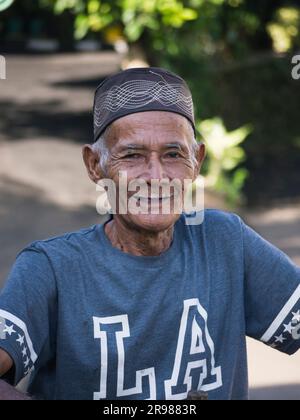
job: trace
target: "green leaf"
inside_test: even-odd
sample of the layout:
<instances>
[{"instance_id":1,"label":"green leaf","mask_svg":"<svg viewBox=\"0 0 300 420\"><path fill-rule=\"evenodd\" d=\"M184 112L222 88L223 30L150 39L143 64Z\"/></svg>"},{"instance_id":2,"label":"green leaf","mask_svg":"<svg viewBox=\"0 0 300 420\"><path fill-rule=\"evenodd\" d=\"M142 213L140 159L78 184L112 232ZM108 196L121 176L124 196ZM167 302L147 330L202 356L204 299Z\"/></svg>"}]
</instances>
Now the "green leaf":
<instances>
[{"instance_id":1,"label":"green leaf","mask_svg":"<svg viewBox=\"0 0 300 420\"><path fill-rule=\"evenodd\" d=\"M130 41L133 42L138 40L142 33L144 28L142 27L144 26L140 25L136 20L136 22L132 22L131 24L126 26L125 31L125 33Z\"/></svg>"},{"instance_id":2,"label":"green leaf","mask_svg":"<svg viewBox=\"0 0 300 420\"><path fill-rule=\"evenodd\" d=\"M101 4L99 0L89 0L88 2L87 9L89 14L94 14L99 12L100 10L100 6Z\"/></svg>"}]
</instances>

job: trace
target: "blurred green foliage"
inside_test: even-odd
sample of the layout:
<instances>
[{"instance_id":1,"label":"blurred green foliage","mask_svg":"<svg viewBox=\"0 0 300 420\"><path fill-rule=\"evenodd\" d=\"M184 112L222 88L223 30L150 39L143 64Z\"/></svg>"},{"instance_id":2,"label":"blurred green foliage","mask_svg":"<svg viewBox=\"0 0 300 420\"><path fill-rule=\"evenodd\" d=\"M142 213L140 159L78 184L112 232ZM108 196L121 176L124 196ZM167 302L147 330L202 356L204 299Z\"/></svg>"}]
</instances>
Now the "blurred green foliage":
<instances>
[{"instance_id":1,"label":"blurred green foliage","mask_svg":"<svg viewBox=\"0 0 300 420\"><path fill-rule=\"evenodd\" d=\"M199 130L206 143L208 162L206 166L206 186L222 194L230 205L236 205L241 200L241 190L248 175L247 170L240 167L247 157L241 145L251 132L251 126L245 126L231 132L227 131L222 120L218 118L202 121L199 125Z\"/></svg>"},{"instance_id":2,"label":"blurred green foliage","mask_svg":"<svg viewBox=\"0 0 300 420\"><path fill-rule=\"evenodd\" d=\"M196 19L198 15L195 5L202 2L198 0L190 1L195 7L185 7L182 1L178 0L118 0L114 1L104 0L40 0L42 5L53 6L55 13L61 13L66 10L70 10L76 14L76 34L77 38L81 38L85 36L89 30L98 32L106 28L111 24L117 25L121 25L123 34L130 43L138 40L146 30L155 31L160 31L163 26L176 28L180 28L185 22Z\"/></svg>"},{"instance_id":3,"label":"blurred green foliage","mask_svg":"<svg viewBox=\"0 0 300 420\"><path fill-rule=\"evenodd\" d=\"M299 5L297 0L262 0L258 1L248 0L39 0L39 4L43 7L52 8L54 12L60 14L69 10L75 17L75 32L78 39L87 35L89 31L98 32L103 31L112 26L119 26L122 36L130 43L138 41L147 46L149 57L152 53L152 61L156 61L162 51L167 55L177 56L184 47L186 53L201 56L213 56L221 53L224 58L240 57L247 54L249 50L264 50L281 43L278 38L285 38L285 43L281 48L290 49L299 42Z\"/></svg>"}]
</instances>

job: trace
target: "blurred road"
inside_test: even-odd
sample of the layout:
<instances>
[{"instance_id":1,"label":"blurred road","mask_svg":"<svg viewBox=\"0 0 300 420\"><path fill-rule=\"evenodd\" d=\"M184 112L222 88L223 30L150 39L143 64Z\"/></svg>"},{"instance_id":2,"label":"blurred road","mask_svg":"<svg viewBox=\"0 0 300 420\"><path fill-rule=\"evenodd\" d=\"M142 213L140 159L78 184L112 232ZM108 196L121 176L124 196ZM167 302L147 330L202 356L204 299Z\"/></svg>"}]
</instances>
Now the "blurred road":
<instances>
[{"instance_id":1,"label":"blurred road","mask_svg":"<svg viewBox=\"0 0 300 420\"><path fill-rule=\"evenodd\" d=\"M119 57L112 53L68 55L42 57L7 57L7 81L0 81L0 104L1 110L0 127L0 286L2 285L17 252L33 240L44 238L90 225L102 221L95 211L96 190L86 176L81 159L81 145L90 140L92 135L92 120L91 111L94 89L103 77L118 69ZM300 354L290 358L249 339L249 363L251 394L253 399L300 399ZM300 202L272 208L247 212L243 215L249 224L264 236L287 253L300 265ZM213 205L209 198L208 206Z\"/></svg>"}]
</instances>

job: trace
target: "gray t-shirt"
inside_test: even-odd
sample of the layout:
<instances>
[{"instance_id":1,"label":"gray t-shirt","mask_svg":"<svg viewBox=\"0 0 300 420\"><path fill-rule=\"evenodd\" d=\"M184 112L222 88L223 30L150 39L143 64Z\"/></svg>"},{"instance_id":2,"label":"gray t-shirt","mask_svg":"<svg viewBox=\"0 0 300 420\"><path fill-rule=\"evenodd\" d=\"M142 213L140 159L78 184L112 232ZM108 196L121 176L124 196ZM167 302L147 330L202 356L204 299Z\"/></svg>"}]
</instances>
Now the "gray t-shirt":
<instances>
[{"instance_id":1,"label":"gray t-shirt","mask_svg":"<svg viewBox=\"0 0 300 420\"><path fill-rule=\"evenodd\" d=\"M158 257L136 257L122 252L111 245L101 225L52 239L33 243L20 253L0 297L0 346L10 354L15 364L15 384L31 371L30 392L42 399L184 399L190 389L201 389L209 394L211 400L248 399L246 336L250 336L288 354L296 352L300 346L300 270L282 253L244 224L238 216L208 209L202 226L187 226L185 214L176 223L173 243L167 252Z\"/></svg>"}]
</instances>

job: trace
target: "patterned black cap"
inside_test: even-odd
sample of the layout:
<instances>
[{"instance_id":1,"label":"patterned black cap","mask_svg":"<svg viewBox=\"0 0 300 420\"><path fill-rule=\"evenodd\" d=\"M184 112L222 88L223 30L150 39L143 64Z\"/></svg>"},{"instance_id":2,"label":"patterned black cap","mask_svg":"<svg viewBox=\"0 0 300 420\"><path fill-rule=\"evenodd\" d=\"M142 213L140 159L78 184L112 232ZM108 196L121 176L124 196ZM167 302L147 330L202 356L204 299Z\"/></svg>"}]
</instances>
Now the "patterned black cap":
<instances>
[{"instance_id":1,"label":"patterned black cap","mask_svg":"<svg viewBox=\"0 0 300 420\"><path fill-rule=\"evenodd\" d=\"M191 123L196 134L193 101L191 93L185 81L174 73L161 68L151 68L136 68L123 71L105 79L98 87L95 94L94 109L94 141L97 141L100 136L111 123L120 118L130 114L148 111L167 111L179 114L187 118Z\"/></svg>"}]
</instances>

